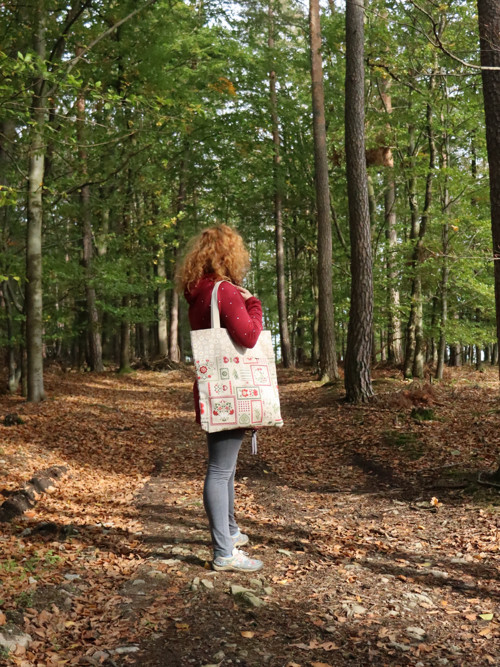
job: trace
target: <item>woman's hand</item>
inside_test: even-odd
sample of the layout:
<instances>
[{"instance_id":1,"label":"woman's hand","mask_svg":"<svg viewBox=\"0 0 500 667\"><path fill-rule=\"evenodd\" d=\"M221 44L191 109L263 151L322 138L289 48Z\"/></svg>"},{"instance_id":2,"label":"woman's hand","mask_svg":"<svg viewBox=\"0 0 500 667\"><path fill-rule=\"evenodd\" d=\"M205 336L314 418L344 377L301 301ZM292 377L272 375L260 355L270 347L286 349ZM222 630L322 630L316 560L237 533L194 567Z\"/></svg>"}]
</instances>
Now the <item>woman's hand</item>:
<instances>
[{"instance_id":1,"label":"woman's hand","mask_svg":"<svg viewBox=\"0 0 500 667\"><path fill-rule=\"evenodd\" d=\"M236 286L242 297L245 301L247 300L253 296L251 292L243 287L241 286Z\"/></svg>"}]
</instances>

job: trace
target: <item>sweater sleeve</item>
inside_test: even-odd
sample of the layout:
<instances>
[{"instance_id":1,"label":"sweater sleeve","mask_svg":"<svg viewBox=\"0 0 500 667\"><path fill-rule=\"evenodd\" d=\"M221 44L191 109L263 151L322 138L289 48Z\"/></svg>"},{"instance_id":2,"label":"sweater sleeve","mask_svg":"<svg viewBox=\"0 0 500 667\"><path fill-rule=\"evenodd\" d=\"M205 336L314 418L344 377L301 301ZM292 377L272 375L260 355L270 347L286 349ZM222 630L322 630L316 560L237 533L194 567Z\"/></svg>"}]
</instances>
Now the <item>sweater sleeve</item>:
<instances>
[{"instance_id":1,"label":"sweater sleeve","mask_svg":"<svg viewBox=\"0 0 500 667\"><path fill-rule=\"evenodd\" d=\"M255 297L251 297L245 301L236 287L230 283L224 281L220 286L218 292L218 300L221 323L221 325L227 329L234 342L246 348L250 348L254 347L262 330L262 311L261 302Z\"/></svg>"}]
</instances>

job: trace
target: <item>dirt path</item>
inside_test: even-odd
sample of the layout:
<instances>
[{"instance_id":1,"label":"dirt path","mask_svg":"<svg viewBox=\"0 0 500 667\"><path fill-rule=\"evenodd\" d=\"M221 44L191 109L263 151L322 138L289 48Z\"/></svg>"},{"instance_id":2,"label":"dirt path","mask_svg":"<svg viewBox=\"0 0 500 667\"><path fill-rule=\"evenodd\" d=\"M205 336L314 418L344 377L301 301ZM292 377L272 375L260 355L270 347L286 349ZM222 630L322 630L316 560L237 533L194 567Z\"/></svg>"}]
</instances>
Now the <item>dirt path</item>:
<instances>
[{"instance_id":1,"label":"dirt path","mask_svg":"<svg viewBox=\"0 0 500 667\"><path fill-rule=\"evenodd\" d=\"M202 483L194 476L185 478L184 451L172 452L167 465L146 486L138 500L152 562L163 568L183 604L174 608L168 629L150 638L135 661L137 665L320 665L483 665L500 663L499 601L497 512L498 495L495 490L478 490L473 472L440 477L443 472L457 472L429 457L426 465L411 471L416 439L407 437L414 425L406 424L403 452L409 441L412 446L404 471L394 456L390 466L382 448L366 449L361 442L346 449L339 446L338 427L345 431L345 420L331 431L320 416L331 399L326 390L316 389L316 401L295 405L298 382L282 387L288 420L297 423L297 439L294 444L294 432L262 433L260 456L251 457L248 442L240 458L237 479L238 517L251 538L250 551L264 560L265 568L257 576L207 571L210 555L205 517L200 501ZM337 407L337 411L354 414L354 422L371 422L370 410ZM263 604L255 608L243 594L234 595L234 585L250 589ZM394 411L380 406L375 419L385 414L386 428L394 424ZM204 459L203 441L196 444L196 461ZM370 423L360 433L374 436Z\"/></svg>"}]
</instances>

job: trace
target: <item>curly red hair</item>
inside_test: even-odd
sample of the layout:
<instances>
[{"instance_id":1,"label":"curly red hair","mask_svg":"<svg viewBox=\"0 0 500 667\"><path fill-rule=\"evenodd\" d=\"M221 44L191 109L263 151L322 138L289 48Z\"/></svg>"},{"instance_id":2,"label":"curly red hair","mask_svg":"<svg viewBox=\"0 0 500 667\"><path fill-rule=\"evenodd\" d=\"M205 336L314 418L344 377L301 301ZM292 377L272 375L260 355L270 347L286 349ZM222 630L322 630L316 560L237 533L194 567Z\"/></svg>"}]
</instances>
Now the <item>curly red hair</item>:
<instances>
[{"instance_id":1,"label":"curly red hair","mask_svg":"<svg viewBox=\"0 0 500 667\"><path fill-rule=\"evenodd\" d=\"M240 234L224 223L205 229L188 243L187 252L178 270L176 280L179 291L190 291L203 276L209 274L213 275L215 281L224 280L240 285L249 267L249 255L244 242Z\"/></svg>"}]
</instances>

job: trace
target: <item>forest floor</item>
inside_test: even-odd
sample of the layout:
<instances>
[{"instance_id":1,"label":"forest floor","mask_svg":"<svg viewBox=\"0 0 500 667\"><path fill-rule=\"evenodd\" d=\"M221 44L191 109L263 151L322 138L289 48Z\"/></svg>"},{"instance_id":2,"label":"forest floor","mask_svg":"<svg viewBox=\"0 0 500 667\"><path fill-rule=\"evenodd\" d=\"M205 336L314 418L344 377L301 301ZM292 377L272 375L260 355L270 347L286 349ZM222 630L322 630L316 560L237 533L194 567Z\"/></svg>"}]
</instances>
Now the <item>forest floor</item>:
<instances>
[{"instance_id":1,"label":"forest floor","mask_svg":"<svg viewBox=\"0 0 500 667\"><path fill-rule=\"evenodd\" d=\"M0 396L0 486L5 497L23 486L33 475L53 465L68 468L24 514L0 525L0 641L11 646L0 650L0 664L45 667L71 665L314 667L353 665L471 666L500 664L500 488L478 483L478 474L495 470L500 447L500 386L495 368L480 373L471 369L448 370L445 382L426 385L404 382L394 368L374 371L375 400L357 408L342 402L342 385L321 386L306 370L279 372L285 427L260 431L258 456L250 454L249 439L244 442L237 470L237 519L250 538L249 553L263 559L265 568L256 575L210 571L209 535L201 499L206 454L204 435L193 422L191 371L78 374L50 370L46 376L47 401L34 406L17 397Z\"/></svg>"}]
</instances>

